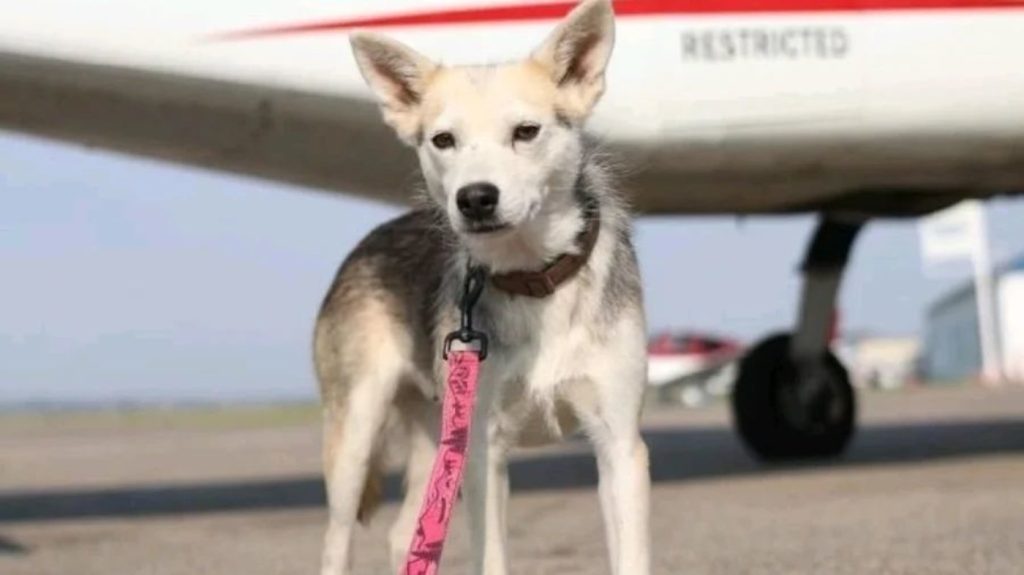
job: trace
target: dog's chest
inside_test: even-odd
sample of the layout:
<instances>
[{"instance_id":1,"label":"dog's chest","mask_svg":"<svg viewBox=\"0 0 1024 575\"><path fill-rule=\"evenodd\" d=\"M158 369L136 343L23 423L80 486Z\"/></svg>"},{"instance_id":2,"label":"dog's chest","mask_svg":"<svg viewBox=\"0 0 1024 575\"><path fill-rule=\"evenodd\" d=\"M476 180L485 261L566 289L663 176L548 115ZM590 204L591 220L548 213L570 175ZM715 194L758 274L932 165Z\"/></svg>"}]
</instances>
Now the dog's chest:
<instances>
[{"instance_id":1,"label":"dog's chest","mask_svg":"<svg viewBox=\"0 0 1024 575\"><path fill-rule=\"evenodd\" d=\"M579 298L570 289L541 300L519 298L490 306L487 311L492 343L491 361L494 369L493 377L499 381L521 380L529 394L542 394L555 388L560 382L585 375L588 355L593 351L592 330L588 329L587 314Z\"/></svg>"},{"instance_id":2,"label":"dog's chest","mask_svg":"<svg viewBox=\"0 0 1024 575\"><path fill-rule=\"evenodd\" d=\"M596 349L592 330L588 329L587 314L577 294L559 291L548 300L529 300L518 298L484 307L485 321L491 341L490 353L483 367L481 385L491 386L499 424L505 434L513 436L518 444L535 444L558 439L573 431L577 424L573 415L573 406L566 393L567 387L586 385L589 378L588 369Z\"/></svg>"}]
</instances>

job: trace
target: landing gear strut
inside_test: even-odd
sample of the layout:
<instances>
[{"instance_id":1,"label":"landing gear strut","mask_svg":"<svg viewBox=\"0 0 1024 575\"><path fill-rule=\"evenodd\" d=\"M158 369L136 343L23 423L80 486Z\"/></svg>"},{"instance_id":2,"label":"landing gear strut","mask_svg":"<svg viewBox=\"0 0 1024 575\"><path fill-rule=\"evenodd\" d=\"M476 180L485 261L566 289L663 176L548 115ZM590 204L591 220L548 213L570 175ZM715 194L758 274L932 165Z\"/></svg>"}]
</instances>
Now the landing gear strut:
<instances>
[{"instance_id":1,"label":"landing gear strut","mask_svg":"<svg viewBox=\"0 0 1024 575\"><path fill-rule=\"evenodd\" d=\"M863 225L862 221L849 222L823 218L816 230L803 266L804 282L799 320L794 334L778 334L763 340L748 353L741 363L732 398L733 415L739 433L746 446L756 455L764 459L786 459L835 456L843 452L854 434L856 410L855 395L846 370L829 349L834 307L843 273L855 240Z\"/></svg>"}]
</instances>

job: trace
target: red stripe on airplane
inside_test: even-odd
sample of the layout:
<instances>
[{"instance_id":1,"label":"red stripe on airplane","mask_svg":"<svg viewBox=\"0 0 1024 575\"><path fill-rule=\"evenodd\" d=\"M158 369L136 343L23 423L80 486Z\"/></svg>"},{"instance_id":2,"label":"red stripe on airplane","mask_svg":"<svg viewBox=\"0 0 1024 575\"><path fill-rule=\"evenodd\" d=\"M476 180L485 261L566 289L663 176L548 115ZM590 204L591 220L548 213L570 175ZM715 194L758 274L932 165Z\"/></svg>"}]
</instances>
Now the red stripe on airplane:
<instances>
[{"instance_id":1,"label":"red stripe on airplane","mask_svg":"<svg viewBox=\"0 0 1024 575\"><path fill-rule=\"evenodd\" d=\"M617 16L754 14L898 11L973 10L1019 8L1024 10L1024 0L619 0L614 2ZM242 30L219 35L222 40L310 33L342 31L363 28L526 22L559 19L578 4L574 1L461 8L344 19L328 20Z\"/></svg>"}]
</instances>

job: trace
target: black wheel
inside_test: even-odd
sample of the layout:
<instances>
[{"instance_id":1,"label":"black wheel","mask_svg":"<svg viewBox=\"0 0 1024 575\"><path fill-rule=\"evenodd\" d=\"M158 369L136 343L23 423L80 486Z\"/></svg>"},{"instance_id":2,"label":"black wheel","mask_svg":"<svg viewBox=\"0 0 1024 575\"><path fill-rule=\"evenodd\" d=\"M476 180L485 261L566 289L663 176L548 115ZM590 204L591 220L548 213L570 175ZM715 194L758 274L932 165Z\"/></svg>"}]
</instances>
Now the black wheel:
<instances>
[{"instance_id":1,"label":"black wheel","mask_svg":"<svg viewBox=\"0 0 1024 575\"><path fill-rule=\"evenodd\" d=\"M781 334L767 338L751 350L742 361L733 392L732 404L734 420L739 434L748 448L761 458L772 460L836 456L842 453L852 437L855 426L856 400L846 369L831 352L827 352L818 368L809 373L799 370L790 357L790 334Z\"/></svg>"}]
</instances>

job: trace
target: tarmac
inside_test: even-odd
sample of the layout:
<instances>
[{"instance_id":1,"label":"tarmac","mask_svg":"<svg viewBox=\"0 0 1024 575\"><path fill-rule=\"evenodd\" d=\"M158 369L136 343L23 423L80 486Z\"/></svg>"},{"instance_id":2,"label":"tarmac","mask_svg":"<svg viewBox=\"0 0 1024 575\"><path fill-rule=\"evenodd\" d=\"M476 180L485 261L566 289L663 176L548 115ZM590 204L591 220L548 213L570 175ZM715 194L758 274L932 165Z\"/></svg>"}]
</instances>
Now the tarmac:
<instances>
[{"instance_id":1,"label":"tarmac","mask_svg":"<svg viewBox=\"0 0 1024 575\"><path fill-rule=\"evenodd\" d=\"M1024 574L1024 387L993 389L962 387L861 393L862 426L846 457L825 463L765 466L750 457L735 438L725 406L696 410L655 408L645 416L645 435L652 455L652 530L655 574L951 574ZM0 416L0 575L104 575L317 574L325 513L319 470L319 427L312 409L298 417L224 417L182 421L176 416L133 417ZM517 454L511 468L514 494L508 511L512 574L592 575L609 573L595 488L596 472L587 444L572 441L559 448ZM392 501L357 538L356 574L387 574L385 535L396 508ZM461 514L457 514L441 573L467 573L467 539ZM391 477L389 491L397 492L399 481Z\"/></svg>"}]
</instances>

